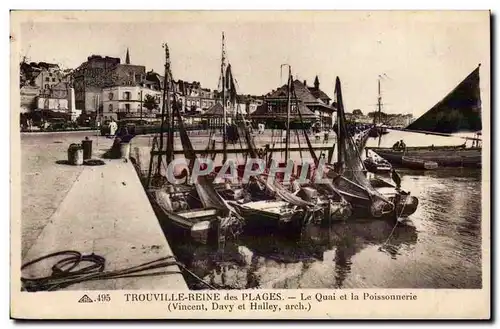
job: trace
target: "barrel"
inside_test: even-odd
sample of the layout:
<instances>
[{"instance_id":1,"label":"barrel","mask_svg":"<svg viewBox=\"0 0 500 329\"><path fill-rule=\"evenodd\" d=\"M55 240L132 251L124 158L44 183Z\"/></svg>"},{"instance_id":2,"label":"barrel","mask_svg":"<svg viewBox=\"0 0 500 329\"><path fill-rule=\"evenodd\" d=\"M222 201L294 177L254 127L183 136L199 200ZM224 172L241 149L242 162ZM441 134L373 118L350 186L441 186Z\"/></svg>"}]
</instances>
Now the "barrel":
<instances>
[{"instance_id":1,"label":"barrel","mask_svg":"<svg viewBox=\"0 0 500 329\"><path fill-rule=\"evenodd\" d=\"M68 149L68 163L72 165L82 165L83 163L83 150L80 144L70 144L69 148Z\"/></svg>"},{"instance_id":2,"label":"barrel","mask_svg":"<svg viewBox=\"0 0 500 329\"><path fill-rule=\"evenodd\" d=\"M121 158L123 158L128 159L130 156L130 143L120 143L120 150Z\"/></svg>"},{"instance_id":3,"label":"barrel","mask_svg":"<svg viewBox=\"0 0 500 329\"><path fill-rule=\"evenodd\" d=\"M86 139L82 141L83 155L83 159L86 160L91 159L92 157L92 140L89 140L87 136Z\"/></svg>"}]
</instances>

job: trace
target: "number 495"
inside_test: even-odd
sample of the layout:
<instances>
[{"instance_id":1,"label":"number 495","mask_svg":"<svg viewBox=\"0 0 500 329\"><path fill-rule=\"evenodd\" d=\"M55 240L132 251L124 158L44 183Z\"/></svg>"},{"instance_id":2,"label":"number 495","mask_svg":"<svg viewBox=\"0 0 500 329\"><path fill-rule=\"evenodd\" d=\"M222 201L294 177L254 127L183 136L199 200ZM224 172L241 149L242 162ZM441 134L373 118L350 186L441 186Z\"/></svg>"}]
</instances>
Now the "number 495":
<instances>
[{"instance_id":1,"label":"number 495","mask_svg":"<svg viewBox=\"0 0 500 329\"><path fill-rule=\"evenodd\" d=\"M97 301L100 302L107 302L111 301L111 299L110 294L99 294L97 297Z\"/></svg>"}]
</instances>

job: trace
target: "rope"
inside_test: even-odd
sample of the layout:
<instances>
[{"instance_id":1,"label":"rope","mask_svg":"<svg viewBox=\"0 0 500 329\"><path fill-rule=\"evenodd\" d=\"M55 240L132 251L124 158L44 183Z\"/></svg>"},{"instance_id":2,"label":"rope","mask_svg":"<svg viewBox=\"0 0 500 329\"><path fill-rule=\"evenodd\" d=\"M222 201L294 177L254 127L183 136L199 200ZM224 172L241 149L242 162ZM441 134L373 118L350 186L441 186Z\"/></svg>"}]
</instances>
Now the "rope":
<instances>
[{"instance_id":1,"label":"rope","mask_svg":"<svg viewBox=\"0 0 500 329\"><path fill-rule=\"evenodd\" d=\"M397 216L395 225L394 225L390 234L383 244L378 248L380 249L387 244L387 243L392 236L398 224L399 223L398 218L400 218L405 208L407 199L410 194L406 195L405 203L404 203L400 213L399 216Z\"/></svg>"},{"instance_id":2,"label":"rope","mask_svg":"<svg viewBox=\"0 0 500 329\"><path fill-rule=\"evenodd\" d=\"M31 278L20 277L23 284L23 289L27 291L53 291L64 288L77 283L100 280L105 280L121 278L164 275L171 274L180 274L176 271L166 271L146 272L150 270L164 268L175 265L179 267L195 279L209 288L214 289L218 289L202 279L179 262L172 256L164 257L135 266L113 271L104 271L106 261L104 257L93 253L89 255L84 255L77 251L67 250L49 254L41 257L22 265L21 270L25 269L43 260L59 256L68 256L58 261L51 267L52 271L51 275L45 277ZM76 269L82 262L91 264L79 269Z\"/></svg>"}]
</instances>

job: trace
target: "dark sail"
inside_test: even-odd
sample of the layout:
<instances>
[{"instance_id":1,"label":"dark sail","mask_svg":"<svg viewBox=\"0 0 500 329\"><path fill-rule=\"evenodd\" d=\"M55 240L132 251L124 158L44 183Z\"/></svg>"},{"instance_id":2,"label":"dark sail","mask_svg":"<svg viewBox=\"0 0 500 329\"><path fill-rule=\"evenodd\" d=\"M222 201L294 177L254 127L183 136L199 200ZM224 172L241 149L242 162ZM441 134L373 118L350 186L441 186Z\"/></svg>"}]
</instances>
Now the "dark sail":
<instances>
[{"instance_id":1,"label":"dark sail","mask_svg":"<svg viewBox=\"0 0 500 329\"><path fill-rule=\"evenodd\" d=\"M478 131L482 130L481 111L480 84L479 66L470 74L442 100L406 128L409 130L416 130L440 133L453 133L463 131Z\"/></svg>"}]
</instances>

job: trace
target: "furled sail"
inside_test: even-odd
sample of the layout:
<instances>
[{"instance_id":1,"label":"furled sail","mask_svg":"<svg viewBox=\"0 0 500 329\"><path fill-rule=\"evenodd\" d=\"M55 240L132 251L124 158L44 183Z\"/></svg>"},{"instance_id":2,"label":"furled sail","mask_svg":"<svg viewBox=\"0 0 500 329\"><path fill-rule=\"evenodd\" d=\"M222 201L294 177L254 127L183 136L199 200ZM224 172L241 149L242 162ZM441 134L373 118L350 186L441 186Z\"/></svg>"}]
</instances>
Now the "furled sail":
<instances>
[{"instance_id":1,"label":"furled sail","mask_svg":"<svg viewBox=\"0 0 500 329\"><path fill-rule=\"evenodd\" d=\"M452 133L464 131L478 131L482 130L481 111L480 84L480 65L472 72L443 99L428 111L407 127L406 129L442 133Z\"/></svg>"},{"instance_id":2,"label":"furled sail","mask_svg":"<svg viewBox=\"0 0 500 329\"><path fill-rule=\"evenodd\" d=\"M365 170L359 151L352 137L348 132L347 128L342 96L340 79L337 76L335 88L335 99L337 103L337 133L338 137L337 146L338 160L337 167L338 177L334 179L333 184L341 194L355 196L359 201L366 200L371 204L371 211L374 216L379 216L385 204L392 204L390 201L373 188L364 172Z\"/></svg>"}]
</instances>

